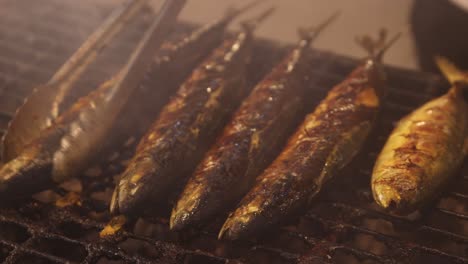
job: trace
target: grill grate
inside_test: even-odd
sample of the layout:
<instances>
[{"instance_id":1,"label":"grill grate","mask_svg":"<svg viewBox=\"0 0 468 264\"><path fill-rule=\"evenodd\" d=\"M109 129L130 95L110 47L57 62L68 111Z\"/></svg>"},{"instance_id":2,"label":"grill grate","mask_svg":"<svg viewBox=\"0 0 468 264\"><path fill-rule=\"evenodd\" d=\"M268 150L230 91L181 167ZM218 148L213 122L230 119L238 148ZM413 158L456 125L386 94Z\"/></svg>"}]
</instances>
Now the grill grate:
<instances>
[{"instance_id":1,"label":"grill grate","mask_svg":"<svg viewBox=\"0 0 468 264\"><path fill-rule=\"evenodd\" d=\"M168 231L168 206L158 206L155 210L160 217L147 217L138 219L129 224L125 231L112 238L99 239L99 232L110 219L107 210L116 175L130 157L137 140L127 140L121 148L87 171L78 184L66 184L11 208L0 208L0 260L5 263L188 263L422 263L468 263L468 210L466 206L468 195L468 165L466 161L460 176L449 191L437 204L416 220L392 216L381 211L373 204L369 186L369 175L375 158L394 122L416 106L441 93L445 85L438 77L389 67L390 94L381 117L381 122L370 143L354 162L329 184L304 216L291 219L291 223L259 241L218 241L215 236L222 219L202 230L177 233ZM76 7L78 1L40 0L33 1L17 0L3 3L0 12L0 127L4 130L11 115L34 86L47 80L93 29L109 10L108 6L92 4ZM115 72L129 54L148 20L143 14L122 37L115 46L110 48L80 82L77 96L85 93ZM325 94L328 89L341 80L356 64L355 60L323 52L314 52L311 56L312 81L311 109ZM251 78L254 83L283 55L284 50L269 42L259 41ZM78 186L82 189L79 204L58 208L54 202L58 198L70 197L69 189Z\"/></svg>"}]
</instances>

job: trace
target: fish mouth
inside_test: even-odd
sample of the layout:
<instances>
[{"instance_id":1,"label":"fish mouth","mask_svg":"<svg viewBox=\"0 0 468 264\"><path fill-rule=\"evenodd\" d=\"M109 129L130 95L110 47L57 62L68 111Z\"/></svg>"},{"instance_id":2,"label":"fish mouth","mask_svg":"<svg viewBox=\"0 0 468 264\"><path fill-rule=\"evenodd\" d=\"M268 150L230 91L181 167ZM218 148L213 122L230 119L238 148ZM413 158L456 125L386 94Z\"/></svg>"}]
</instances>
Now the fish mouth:
<instances>
[{"instance_id":1,"label":"fish mouth","mask_svg":"<svg viewBox=\"0 0 468 264\"><path fill-rule=\"evenodd\" d=\"M223 225L218 235L218 239L223 240L230 240L232 241L245 239L256 233L260 233L263 229L260 225L257 225L255 220L251 221L244 221L244 218L229 217Z\"/></svg>"},{"instance_id":2,"label":"fish mouth","mask_svg":"<svg viewBox=\"0 0 468 264\"><path fill-rule=\"evenodd\" d=\"M206 222L214 218L218 212L219 206L211 200L208 193L192 190L189 192L184 191L174 207L171 214L170 221L170 226L171 230L179 231L187 228L191 226L200 227Z\"/></svg>"},{"instance_id":3,"label":"fish mouth","mask_svg":"<svg viewBox=\"0 0 468 264\"><path fill-rule=\"evenodd\" d=\"M377 203L382 207L386 209L395 209L399 205L401 200L401 196L397 190L393 187L386 185L379 184L375 186L374 185L373 191L374 189L374 198Z\"/></svg>"},{"instance_id":4,"label":"fish mouth","mask_svg":"<svg viewBox=\"0 0 468 264\"><path fill-rule=\"evenodd\" d=\"M373 189L373 193L374 199L377 204L389 212L394 214L401 215L407 215L415 211L413 203L409 202L408 197L403 197L402 193L396 188L389 185L383 184L375 184L372 189Z\"/></svg>"},{"instance_id":5,"label":"fish mouth","mask_svg":"<svg viewBox=\"0 0 468 264\"><path fill-rule=\"evenodd\" d=\"M189 212L185 210L173 210L173 211L170 218L170 230L179 231L184 229L188 226L192 224L191 218L192 214Z\"/></svg>"},{"instance_id":6,"label":"fish mouth","mask_svg":"<svg viewBox=\"0 0 468 264\"><path fill-rule=\"evenodd\" d=\"M254 235L258 235L262 234L265 230L269 229L274 223L268 220L267 218L260 214L253 214L239 215L231 214L225 222L222 227L218 235L218 239L227 240L239 240L246 239Z\"/></svg>"},{"instance_id":7,"label":"fish mouth","mask_svg":"<svg viewBox=\"0 0 468 264\"><path fill-rule=\"evenodd\" d=\"M115 188L111 201L110 208L111 213L115 215L117 214L130 215L142 212L144 207L153 195L152 194L158 192L157 188L151 179L154 175L152 170L148 170L146 165L141 167L142 164L135 164L131 166L122 174L119 182Z\"/></svg>"},{"instance_id":8,"label":"fish mouth","mask_svg":"<svg viewBox=\"0 0 468 264\"><path fill-rule=\"evenodd\" d=\"M120 183L114 191L110 205L110 210L111 214L116 215L120 214L127 215L131 215L135 213L139 213L142 209L142 204L146 203L146 199L144 199L144 194L138 192L139 186L128 185L125 183Z\"/></svg>"},{"instance_id":9,"label":"fish mouth","mask_svg":"<svg viewBox=\"0 0 468 264\"><path fill-rule=\"evenodd\" d=\"M223 225L218 235L218 239L223 240L237 240L242 237L243 237L243 231L245 227L245 225L239 221L235 220L236 219L229 217Z\"/></svg>"}]
</instances>

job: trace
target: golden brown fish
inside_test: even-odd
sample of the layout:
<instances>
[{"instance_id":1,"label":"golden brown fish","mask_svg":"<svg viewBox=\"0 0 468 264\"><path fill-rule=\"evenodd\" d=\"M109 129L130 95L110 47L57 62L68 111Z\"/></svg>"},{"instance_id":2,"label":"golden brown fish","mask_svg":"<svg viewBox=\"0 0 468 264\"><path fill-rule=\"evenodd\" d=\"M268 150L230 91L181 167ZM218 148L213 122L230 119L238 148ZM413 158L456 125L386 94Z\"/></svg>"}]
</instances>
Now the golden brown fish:
<instances>
[{"instance_id":1,"label":"golden brown fish","mask_svg":"<svg viewBox=\"0 0 468 264\"><path fill-rule=\"evenodd\" d=\"M291 132L291 127L299 121L297 117L304 105L307 86L306 80L310 71L307 53L310 43L318 36L319 32L337 16L334 15L316 29L300 30L301 41L272 72L261 81L242 104L215 144L209 151L188 182L171 216L171 229L181 229L188 225L199 225L227 209L238 201L250 188L255 178L273 159Z\"/></svg>"},{"instance_id":2,"label":"golden brown fish","mask_svg":"<svg viewBox=\"0 0 468 264\"><path fill-rule=\"evenodd\" d=\"M381 50L376 52L374 43L368 38L364 38L362 42L371 52L371 56L359 66L342 82L334 87L317 107L313 113L309 114L290 139L281 153L265 171L258 177L254 186L242 200L235 211L228 217L219 234L219 238L237 239L262 232L278 224L306 206L309 200L316 196L325 182L335 175L338 171L351 161L363 144L373 126L385 93L385 79L382 65L380 61L384 51L390 44L384 45L384 34L382 34L379 45Z\"/></svg>"},{"instance_id":3,"label":"golden brown fish","mask_svg":"<svg viewBox=\"0 0 468 264\"><path fill-rule=\"evenodd\" d=\"M36 87L21 107L16 112L8 127L6 132L2 139L2 161L7 162L18 156L25 146L37 138L44 129L51 126L54 122L70 105L66 104L65 100L70 93L74 84L102 50L125 25L131 19L136 16L147 0L128 0L122 5L114 10L104 22L93 33L54 75L46 84Z\"/></svg>"},{"instance_id":4,"label":"golden brown fish","mask_svg":"<svg viewBox=\"0 0 468 264\"><path fill-rule=\"evenodd\" d=\"M170 96L174 94L183 82L189 77L191 73L201 62L205 58L217 47L224 41L226 27L238 16L250 10L264 0L256 0L238 8L228 8L223 16L219 19L211 23L205 25L188 34L183 34L182 38L166 41L161 47L152 65L147 71L146 76L137 89L131 96L115 124L113 125L112 132L108 137L104 143L103 152L110 151L115 151L115 146L120 144L130 137L141 137L149 128L156 118L161 109L168 101Z\"/></svg>"},{"instance_id":5,"label":"golden brown fish","mask_svg":"<svg viewBox=\"0 0 468 264\"><path fill-rule=\"evenodd\" d=\"M0 196L3 201L25 196L43 190L52 184L61 182L80 173L95 156L98 151L98 147L111 131L112 125L135 88L138 81L142 78L154 55L175 22L177 15L185 4L185 0L166 0L158 14L133 53L128 63L116 77L114 81L109 81L91 94L80 99L67 111L57 119L54 124L42 132L38 137L25 147L18 156L7 163L0 170Z\"/></svg>"},{"instance_id":6,"label":"golden brown fish","mask_svg":"<svg viewBox=\"0 0 468 264\"><path fill-rule=\"evenodd\" d=\"M147 133L140 142L135 155L116 186L111 204L111 213L131 214L141 209L143 205L148 205L147 201L156 201L163 198L173 185L190 174L222 127L229 116L248 92L249 88L246 82L247 68L253 46L253 32L257 25L271 13L270 9L252 22L244 24L244 30L235 36L229 38L218 48L200 65L194 71L187 81L182 85L177 93L163 109L159 116Z\"/></svg>"},{"instance_id":7,"label":"golden brown fish","mask_svg":"<svg viewBox=\"0 0 468 264\"><path fill-rule=\"evenodd\" d=\"M372 178L372 190L375 201L381 206L396 213L409 213L419 209L434 200L453 176L462 163L468 151L468 105L462 94L462 89L468 86L468 74L463 73L445 59L438 57L437 62L441 70L447 77L453 86L445 95L430 101L411 113L400 121L388 139L374 166Z\"/></svg>"}]
</instances>

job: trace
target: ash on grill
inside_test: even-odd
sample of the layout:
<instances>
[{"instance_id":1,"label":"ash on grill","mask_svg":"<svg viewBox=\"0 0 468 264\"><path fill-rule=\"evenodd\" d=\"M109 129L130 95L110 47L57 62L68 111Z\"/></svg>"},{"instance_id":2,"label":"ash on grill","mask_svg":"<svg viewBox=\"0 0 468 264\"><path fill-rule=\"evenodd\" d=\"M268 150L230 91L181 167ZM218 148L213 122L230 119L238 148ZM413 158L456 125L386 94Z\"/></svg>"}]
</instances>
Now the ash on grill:
<instances>
[{"instance_id":1,"label":"ash on grill","mask_svg":"<svg viewBox=\"0 0 468 264\"><path fill-rule=\"evenodd\" d=\"M72 262L97 263L328 263L468 263L468 166L467 162L453 186L434 208L429 208L421 217L412 219L391 216L381 211L373 202L369 187L370 172L376 156L396 120L424 102L439 94L448 86L438 78L430 75L392 68L388 68L390 87L389 99L381 116L381 121L368 146L335 180L329 184L304 216L292 219L289 224L268 237L255 241L220 241L215 237L223 218L204 229L180 233L170 232L168 226L169 206L165 203L153 209L153 214L161 216L140 218L128 224L123 231L108 239L99 238L99 233L110 219L108 205L116 177L131 156L138 137L143 132L137 130L128 134L119 147L86 172L80 180L45 192L35 198L17 205L0 209L0 260L5 263L67 263ZM110 9L99 1L77 6L76 1L42 0L14 0L0 3L0 129L4 129L11 115L34 86L45 81L79 45ZM127 58L149 18L147 10L101 58L98 63L87 72L81 82L78 96L87 92L112 75L124 62L121 58ZM327 90L340 81L355 65L356 61L324 52L311 52L311 69L313 82L310 86L310 109L323 97ZM285 50L272 43L259 40L251 78L253 84L282 57ZM145 81L146 89L155 82L149 78ZM181 31L191 27L181 26Z\"/></svg>"}]
</instances>

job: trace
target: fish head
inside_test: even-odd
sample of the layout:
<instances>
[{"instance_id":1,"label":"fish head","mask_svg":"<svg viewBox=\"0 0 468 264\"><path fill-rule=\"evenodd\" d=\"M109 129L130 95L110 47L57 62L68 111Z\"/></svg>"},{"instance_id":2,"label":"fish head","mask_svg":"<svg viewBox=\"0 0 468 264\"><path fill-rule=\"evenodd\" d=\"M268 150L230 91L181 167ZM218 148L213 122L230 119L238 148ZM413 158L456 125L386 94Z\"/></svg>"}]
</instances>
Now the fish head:
<instances>
[{"instance_id":1,"label":"fish head","mask_svg":"<svg viewBox=\"0 0 468 264\"><path fill-rule=\"evenodd\" d=\"M129 215L133 213L141 211L151 195L152 191L157 192L157 187L152 184L151 180L154 173L155 173L156 167L151 157L138 158L137 156L139 162L131 162L131 164L123 173L119 182L114 191L110 209L112 214L122 214Z\"/></svg>"}]
</instances>

